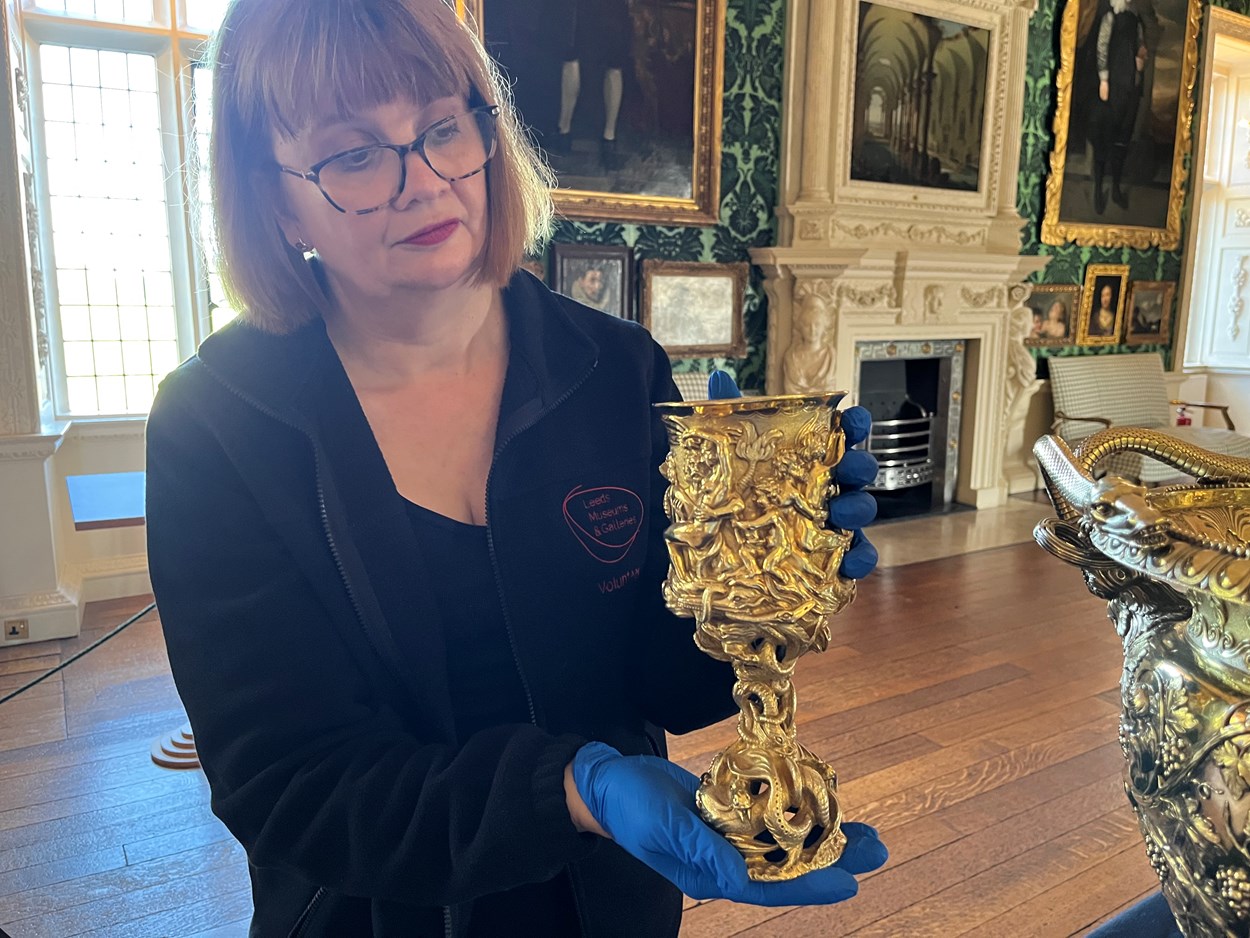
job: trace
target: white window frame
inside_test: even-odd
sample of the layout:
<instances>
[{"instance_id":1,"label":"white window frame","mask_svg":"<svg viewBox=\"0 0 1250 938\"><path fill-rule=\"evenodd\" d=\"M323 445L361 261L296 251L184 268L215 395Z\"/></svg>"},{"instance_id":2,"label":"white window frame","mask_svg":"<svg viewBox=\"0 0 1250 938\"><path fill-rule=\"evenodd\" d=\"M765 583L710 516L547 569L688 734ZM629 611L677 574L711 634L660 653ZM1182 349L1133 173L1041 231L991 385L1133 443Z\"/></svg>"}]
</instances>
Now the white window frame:
<instances>
[{"instance_id":1,"label":"white window frame","mask_svg":"<svg viewBox=\"0 0 1250 938\"><path fill-rule=\"evenodd\" d=\"M42 104L39 44L49 43L155 55L172 282L178 354L180 361L193 354L200 341L211 331L207 277L201 252L196 248L197 204L193 175L192 70L207 46L208 33L180 25L185 21L184 0L152 0L154 23L150 26L90 20L36 9L32 0L24 0L20 20L30 91L30 117L35 196L40 220L39 243L31 247L40 256L47 307L52 417L58 421L146 420L146 414L72 413L68 407L68 394L51 228L51 212Z\"/></svg>"}]
</instances>

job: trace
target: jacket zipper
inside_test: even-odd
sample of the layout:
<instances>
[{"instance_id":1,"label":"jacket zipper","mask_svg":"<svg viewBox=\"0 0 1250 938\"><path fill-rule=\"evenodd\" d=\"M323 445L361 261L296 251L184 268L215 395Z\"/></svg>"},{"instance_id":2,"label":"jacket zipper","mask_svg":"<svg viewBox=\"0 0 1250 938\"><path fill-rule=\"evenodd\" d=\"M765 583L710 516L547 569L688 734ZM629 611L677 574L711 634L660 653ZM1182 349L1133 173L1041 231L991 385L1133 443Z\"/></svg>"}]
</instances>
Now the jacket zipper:
<instances>
[{"instance_id":1,"label":"jacket zipper","mask_svg":"<svg viewBox=\"0 0 1250 938\"><path fill-rule=\"evenodd\" d=\"M358 623L370 648L396 681L403 687L403 676L396 673L375 643L366 623L366 619L356 592L349 579L330 525L325 496L320 453L316 442L306 429L283 417L275 411L246 394L218 375L204 363L205 370L234 395L263 414L304 436L313 451L315 480L319 514L324 535L341 581L347 594Z\"/></svg>"},{"instance_id":2,"label":"jacket zipper","mask_svg":"<svg viewBox=\"0 0 1250 938\"><path fill-rule=\"evenodd\" d=\"M299 917L287 938L300 938L305 932L316 908L323 899L326 887L322 886L317 889L312 898Z\"/></svg>"},{"instance_id":3,"label":"jacket zipper","mask_svg":"<svg viewBox=\"0 0 1250 938\"><path fill-rule=\"evenodd\" d=\"M514 632L505 597L495 549L494 537L490 523L490 494L495 462L511 442L557 408L576 392L589 378L597 366L597 359L586 372L556 400L526 423L516 429L497 447L491 469L488 473L485 496L485 522L490 560L505 627L514 664L525 694L530 724L537 726L537 716L530 685L521 663ZM578 899L578 883L570 864L567 868L579 923L582 921L582 913ZM449 910L444 911L444 938L453 938Z\"/></svg>"},{"instance_id":4,"label":"jacket zipper","mask_svg":"<svg viewBox=\"0 0 1250 938\"><path fill-rule=\"evenodd\" d=\"M525 694L530 724L537 726L536 711L530 685L521 664L514 632L505 597L496 553L492 527L490 523L491 505L490 495L495 463L508 445L521 434L531 428L572 396L591 375L597 366L597 359L586 372L556 400L526 423L514 430L496 449L494 459L487 478L485 496L485 521L490 561L514 664Z\"/></svg>"},{"instance_id":5,"label":"jacket zipper","mask_svg":"<svg viewBox=\"0 0 1250 938\"><path fill-rule=\"evenodd\" d=\"M303 435L308 440L314 456L314 468L319 514L325 539L359 625L367 643L385 669L403 686L403 676L395 673L369 633L362 607L348 576L330 525L325 497L320 456L316 442L306 430L239 390L216 374L205 364L205 370L229 391L263 414ZM299 938L307 926L313 912L324 896L325 888L320 886L301 916L289 938ZM442 907L445 938L451 938L451 920L449 907ZM534 712L531 703L531 717Z\"/></svg>"}]
</instances>

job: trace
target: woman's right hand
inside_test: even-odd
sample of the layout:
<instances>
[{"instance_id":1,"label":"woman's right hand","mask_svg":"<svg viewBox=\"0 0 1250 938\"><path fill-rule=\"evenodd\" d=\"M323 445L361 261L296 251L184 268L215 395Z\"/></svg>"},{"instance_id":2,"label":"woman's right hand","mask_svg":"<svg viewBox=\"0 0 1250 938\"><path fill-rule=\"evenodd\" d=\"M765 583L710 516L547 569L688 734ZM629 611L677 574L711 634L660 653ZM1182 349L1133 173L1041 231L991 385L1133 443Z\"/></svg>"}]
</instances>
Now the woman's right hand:
<instances>
[{"instance_id":1,"label":"woman's right hand","mask_svg":"<svg viewBox=\"0 0 1250 938\"><path fill-rule=\"evenodd\" d=\"M738 902L767 906L832 904L854 897L859 887L854 875L869 872L885 864L889 854L872 827L848 822L842 829L848 840L841 859L830 867L783 882L758 882L748 879L745 860L727 840L704 822L696 809L694 796L700 782L696 776L664 759L648 756L624 756L604 743L592 742L579 749L569 767L578 798L598 826L624 849L666 878L693 899L723 898ZM570 798L570 810L576 824L579 809Z\"/></svg>"}]
</instances>

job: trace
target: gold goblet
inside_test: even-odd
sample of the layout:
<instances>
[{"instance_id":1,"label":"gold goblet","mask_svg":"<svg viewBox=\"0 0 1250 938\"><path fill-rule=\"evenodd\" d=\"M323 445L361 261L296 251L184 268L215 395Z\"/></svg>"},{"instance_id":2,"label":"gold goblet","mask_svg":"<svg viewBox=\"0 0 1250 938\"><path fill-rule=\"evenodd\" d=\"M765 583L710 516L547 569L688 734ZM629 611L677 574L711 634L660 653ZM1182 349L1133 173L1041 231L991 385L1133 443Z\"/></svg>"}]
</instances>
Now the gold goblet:
<instances>
[{"instance_id":1,"label":"gold goblet","mask_svg":"<svg viewBox=\"0 0 1250 938\"><path fill-rule=\"evenodd\" d=\"M855 584L837 572L851 534L826 527L833 469L846 450L836 406L845 394L762 397L656 405L670 436L671 450L660 470L671 483L665 495L671 568L663 586L667 606L677 614L696 618L695 644L714 658L731 662L737 678L733 694L741 711L737 740L715 757L695 798L702 816L743 854L750 878L759 881L783 881L835 863L845 846L835 771L796 741L795 725L796 694L791 680L797 660L809 650L826 650L832 617L854 598Z\"/></svg>"}]
</instances>

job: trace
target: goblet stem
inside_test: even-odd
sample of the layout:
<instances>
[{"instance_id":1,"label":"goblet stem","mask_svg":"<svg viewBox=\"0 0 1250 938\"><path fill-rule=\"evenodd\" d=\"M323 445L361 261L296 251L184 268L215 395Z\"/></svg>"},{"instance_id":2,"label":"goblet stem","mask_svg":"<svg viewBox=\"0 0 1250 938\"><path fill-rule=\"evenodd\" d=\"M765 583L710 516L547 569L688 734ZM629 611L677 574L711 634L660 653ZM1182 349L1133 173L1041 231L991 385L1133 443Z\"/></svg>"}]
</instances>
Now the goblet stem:
<instances>
[{"instance_id":1,"label":"goblet stem","mask_svg":"<svg viewBox=\"0 0 1250 938\"><path fill-rule=\"evenodd\" d=\"M794 719L796 694L788 673L761 668L753 661L733 660L737 680L733 694L740 707L737 741L716 757L703 779L695 800L705 820L728 838L745 858L750 878L762 881L786 880L837 861L846 842L841 829L842 809L836 794L838 780L833 769L797 742Z\"/></svg>"}]
</instances>

